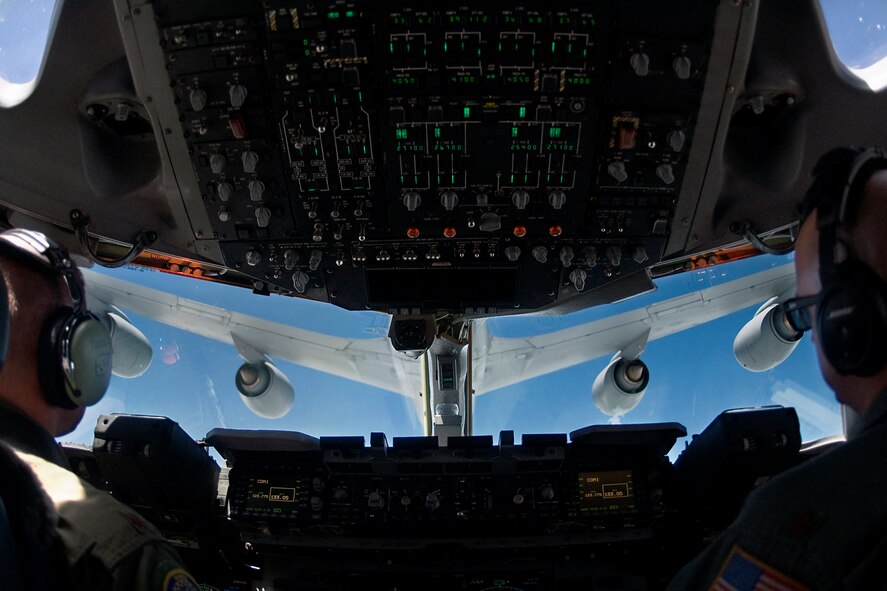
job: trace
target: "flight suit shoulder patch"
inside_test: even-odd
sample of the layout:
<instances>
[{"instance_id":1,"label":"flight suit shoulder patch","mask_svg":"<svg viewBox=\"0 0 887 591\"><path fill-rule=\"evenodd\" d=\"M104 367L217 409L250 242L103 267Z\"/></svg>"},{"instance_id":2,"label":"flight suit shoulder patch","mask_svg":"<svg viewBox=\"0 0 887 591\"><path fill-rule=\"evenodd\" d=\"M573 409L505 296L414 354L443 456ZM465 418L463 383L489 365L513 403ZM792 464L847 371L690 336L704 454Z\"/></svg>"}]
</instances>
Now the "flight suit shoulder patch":
<instances>
[{"instance_id":1,"label":"flight suit shoulder patch","mask_svg":"<svg viewBox=\"0 0 887 591\"><path fill-rule=\"evenodd\" d=\"M730 553L722 564L717 578L709 588L709 591L750 591L758 589L766 589L774 591L809 591L806 586L782 573L749 553L738 545L734 545Z\"/></svg>"}]
</instances>

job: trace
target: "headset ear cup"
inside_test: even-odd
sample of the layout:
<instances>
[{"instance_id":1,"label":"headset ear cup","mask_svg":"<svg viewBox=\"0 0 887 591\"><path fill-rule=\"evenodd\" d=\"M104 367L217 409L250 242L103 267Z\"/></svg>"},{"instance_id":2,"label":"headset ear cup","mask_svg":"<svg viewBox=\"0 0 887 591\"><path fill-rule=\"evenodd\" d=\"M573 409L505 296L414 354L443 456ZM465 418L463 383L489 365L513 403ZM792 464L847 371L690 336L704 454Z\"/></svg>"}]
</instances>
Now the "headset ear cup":
<instances>
[{"instance_id":1,"label":"headset ear cup","mask_svg":"<svg viewBox=\"0 0 887 591\"><path fill-rule=\"evenodd\" d=\"M72 410L78 406L69 396L66 388L61 356L59 349L60 334L64 329L73 312L71 308L61 308L47 318L42 328L38 343L38 371L41 388L48 402L55 406Z\"/></svg>"},{"instance_id":2,"label":"headset ear cup","mask_svg":"<svg viewBox=\"0 0 887 591\"><path fill-rule=\"evenodd\" d=\"M107 389L111 377L112 355L110 335L107 330L95 316L87 313L78 315L69 308L62 308L51 315L44 325L38 347L38 367L41 386L47 399L51 404L68 409L95 404L101 399Z\"/></svg>"},{"instance_id":3,"label":"headset ear cup","mask_svg":"<svg viewBox=\"0 0 887 591\"><path fill-rule=\"evenodd\" d=\"M865 266L855 261L849 261L838 266L839 277L824 293L817 309L817 329L823 351L830 364L842 375L870 376L881 370L887 362L887 352L881 341L887 329L887 306L880 278Z\"/></svg>"}]
</instances>

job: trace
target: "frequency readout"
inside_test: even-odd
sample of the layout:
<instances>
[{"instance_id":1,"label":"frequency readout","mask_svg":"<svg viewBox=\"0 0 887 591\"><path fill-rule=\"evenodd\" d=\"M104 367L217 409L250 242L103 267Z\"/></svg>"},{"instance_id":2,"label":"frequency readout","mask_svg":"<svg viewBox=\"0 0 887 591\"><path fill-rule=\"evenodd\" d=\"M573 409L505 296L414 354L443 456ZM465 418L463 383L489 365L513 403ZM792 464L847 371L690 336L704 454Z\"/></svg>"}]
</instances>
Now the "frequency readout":
<instances>
[{"instance_id":1,"label":"frequency readout","mask_svg":"<svg viewBox=\"0 0 887 591\"><path fill-rule=\"evenodd\" d=\"M297 514L300 502L302 483L300 479L292 478L278 478L272 479L257 477L251 477L248 481L246 505L245 509L248 514L266 514L286 516L293 516Z\"/></svg>"},{"instance_id":2,"label":"frequency readout","mask_svg":"<svg viewBox=\"0 0 887 591\"><path fill-rule=\"evenodd\" d=\"M579 473L580 509L584 512L597 512L635 510L635 503L632 479L632 474L630 470L622 470L618 471L590 472Z\"/></svg>"}]
</instances>

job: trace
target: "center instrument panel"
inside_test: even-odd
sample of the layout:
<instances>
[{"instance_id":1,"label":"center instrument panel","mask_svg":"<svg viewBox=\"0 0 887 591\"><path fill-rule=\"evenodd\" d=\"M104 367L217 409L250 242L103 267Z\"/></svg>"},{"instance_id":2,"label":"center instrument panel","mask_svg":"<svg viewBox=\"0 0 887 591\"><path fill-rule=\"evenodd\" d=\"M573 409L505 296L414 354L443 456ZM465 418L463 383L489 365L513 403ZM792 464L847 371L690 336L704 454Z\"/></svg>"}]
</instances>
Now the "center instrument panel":
<instances>
[{"instance_id":1,"label":"center instrument panel","mask_svg":"<svg viewBox=\"0 0 887 591\"><path fill-rule=\"evenodd\" d=\"M686 429L677 423L591 426L566 434L525 434L518 443L511 431L500 432L497 445L491 436L449 437L445 448L433 437L394 438L391 446L382 432L365 437L313 437L296 432L214 429L199 444L168 418L130 415L100 416L92 449L66 447L72 471L139 511L177 547L192 574L209 590L440 590L660 589L702 546L702 541L726 526L756 482L795 463L801 442L795 410L775 407L725 412L672 464L666 455ZM226 460L221 470L206 448L211 447Z\"/></svg>"},{"instance_id":2,"label":"center instrument panel","mask_svg":"<svg viewBox=\"0 0 887 591\"><path fill-rule=\"evenodd\" d=\"M225 265L254 277L256 289L292 293L353 309L419 312L443 310L481 314L545 306L564 294L581 293L661 260L690 162L711 55L718 2L645 0L628 3L604 0L461 3L323 0L176 2L160 0L150 5L168 79L164 97L178 116L160 139L178 167L175 173L193 224L209 223L194 239L218 241ZM137 42L149 44L147 32Z\"/></svg>"}]
</instances>

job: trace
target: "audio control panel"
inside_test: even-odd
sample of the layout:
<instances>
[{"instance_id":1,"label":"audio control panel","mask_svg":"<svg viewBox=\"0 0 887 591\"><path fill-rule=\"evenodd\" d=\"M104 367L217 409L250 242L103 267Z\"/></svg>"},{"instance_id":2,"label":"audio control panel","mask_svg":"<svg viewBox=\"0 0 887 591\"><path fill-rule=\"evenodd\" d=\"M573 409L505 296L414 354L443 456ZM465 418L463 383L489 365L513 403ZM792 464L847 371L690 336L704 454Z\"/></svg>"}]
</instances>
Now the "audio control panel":
<instances>
[{"instance_id":1,"label":"audio control panel","mask_svg":"<svg viewBox=\"0 0 887 591\"><path fill-rule=\"evenodd\" d=\"M484 314L545 306L565 293L581 293L661 260L685 177L710 56L717 2L649 1L626 3L613 1L489 3L484 4L292 0L179 3L167 0L155 2L156 19L172 96L188 157L201 199L198 206L211 221L213 235L195 237L219 241L225 264L255 278L255 288L296 294L354 309L419 312L443 310Z\"/></svg>"}]
</instances>

